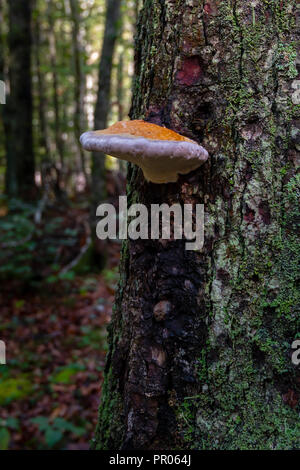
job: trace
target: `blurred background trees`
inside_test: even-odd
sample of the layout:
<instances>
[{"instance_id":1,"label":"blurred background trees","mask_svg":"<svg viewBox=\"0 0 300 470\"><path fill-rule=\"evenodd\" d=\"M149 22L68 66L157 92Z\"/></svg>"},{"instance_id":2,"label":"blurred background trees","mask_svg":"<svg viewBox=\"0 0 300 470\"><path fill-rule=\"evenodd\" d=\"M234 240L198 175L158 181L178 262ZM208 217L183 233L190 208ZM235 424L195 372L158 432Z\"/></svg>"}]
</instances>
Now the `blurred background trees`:
<instances>
[{"instance_id":1,"label":"blurred background trees","mask_svg":"<svg viewBox=\"0 0 300 470\"><path fill-rule=\"evenodd\" d=\"M6 224L12 215L25 218L26 224L46 224L50 217L49 209L63 212L63 208L79 206L91 214L86 240L90 241L90 224L93 228L95 207L109 197L117 201L119 192L124 191L126 167L113 158L103 155L86 153L79 144L80 133L90 129L102 128L128 115L131 98L131 84L133 72L133 43L139 0L115 0L0 0L0 79L6 83L7 104L0 106L0 231L2 223ZM21 230L20 240L15 239L17 233L3 230L0 245L13 237L17 246L28 238L32 241L32 235ZM99 260L102 266L104 257L103 245L94 249L100 253ZM6 256L2 261L2 269L9 261ZM91 258L97 261L97 254Z\"/></svg>"},{"instance_id":2,"label":"blurred background trees","mask_svg":"<svg viewBox=\"0 0 300 470\"><path fill-rule=\"evenodd\" d=\"M121 0L18 0L0 0L1 27L0 31L0 77L7 85L7 106L1 109L1 128L0 151L1 176L0 183L1 193L11 197L35 199L44 191L42 175L49 164L55 167L55 174L59 173L61 186L70 197L77 193L87 190L92 179L91 171L91 157L81 149L78 140L83 131L99 126L118 119L121 113L125 118L129 110L132 72L133 38L135 28L136 0L128 1L121 7ZM108 168L119 169L117 162L110 159L106 162ZM99 187L104 182L98 181Z\"/></svg>"},{"instance_id":3,"label":"blurred background trees","mask_svg":"<svg viewBox=\"0 0 300 470\"><path fill-rule=\"evenodd\" d=\"M110 318L117 280L120 245L117 241L97 246L93 239L93 209L105 199L117 206L119 194L124 193L126 168L110 157L103 155L92 155L83 151L78 139L82 132L109 125L119 118L126 119L130 105L133 68L133 40L138 7L138 0L0 0L0 79L6 83L6 105L0 104L0 337L7 345L7 365L0 366L0 449L87 449L96 425L106 347L106 325Z\"/></svg>"},{"instance_id":4,"label":"blurred background trees","mask_svg":"<svg viewBox=\"0 0 300 470\"><path fill-rule=\"evenodd\" d=\"M7 122L6 137L8 144L6 156L7 167L6 176L6 192L9 197L18 197L24 199L33 199L35 191L35 151L33 143L33 96L31 74L32 39L31 28L31 1L25 2L21 0L9 0L8 5L8 33L7 37L9 61L8 68L9 95L5 114Z\"/></svg>"}]
</instances>

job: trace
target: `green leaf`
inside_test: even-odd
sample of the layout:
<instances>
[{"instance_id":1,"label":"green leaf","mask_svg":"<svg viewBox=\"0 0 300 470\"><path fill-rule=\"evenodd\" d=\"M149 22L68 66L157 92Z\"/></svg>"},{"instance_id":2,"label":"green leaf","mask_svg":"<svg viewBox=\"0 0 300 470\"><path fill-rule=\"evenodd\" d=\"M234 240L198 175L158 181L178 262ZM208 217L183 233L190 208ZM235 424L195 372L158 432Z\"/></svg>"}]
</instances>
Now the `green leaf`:
<instances>
[{"instance_id":1,"label":"green leaf","mask_svg":"<svg viewBox=\"0 0 300 470\"><path fill-rule=\"evenodd\" d=\"M55 429L49 426L45 433L45 439L47 446L51 448L55 446L63 437L63 435L60 431Z\"/></svg>"},{"instance_id":2,"label":"green leaf","mask_svg":"<svg viewBox=\"0 0 300 470\"><path fill-rule=\"evenodd\" d=\"M71 271L68 272L64 273L63 273L59 275L59 279L61 280L65 280L70 281L74 280L75 276L75 273Z\"/></svg>"},{"instance_id":3,"label":"green leaf","mask_svg":"<svg viewBox=\"0 0 300 470\"><path fill-rule=\"evenodd\" d=\"M83 366L74 364L75 365L70 365L62 368L55 374L53 376L51 380L51 382L56 383L69 384L73 382L73 376L77 374L78 372L79 371L84 369L84 367Z\"/></svg>"},{"instance_id":4,"label":"green leaf","mask_svg":"<svg viewBox=\"0 0 300 470\"><path fill-rule=\"evenodd\" d=\"M60 417L56 417L53 423L53 427L63 432L64 431L68 431L76 435L81 436L85 434L86 432L85 428L75 426L74 424Z\"/></svg>"},{"instance_id":5,"label":"green leaf","mask_svg":"<svg viewBox=\"0 0 300 470\"><path fill-rule=\"evenodd\" d=\"M25 302L24 300L16 300L14 306L15 304L15 308L17 309L20 309L24 306Z\"/></svg>"},{"instance_id":6,"label":"green leaf","mask_svg":"<svg viewBox=\"0 0 300 470\"><path fill-rule=\"evenodd\" d=\"M0 428L0 450L7 450L9 446L10 440L10 434L8 430L4 428Z\"/></svg>"},{"instance_id":7,"label":"green leaf","mask_svg":"<svg viewBox=\"0 0 300 470\"><path fill-rule=\"evenodd\" d=\"M13 417L9 417L8 419L7 417L6 423L7 427L11 429L18 430L20 428L20 424L18 419Z\"/></svg>"},{"instance_id":8,"label":"green leaf","mask_svg":"<svg viewBox=\"0 0 300 470\"><path fill-rule=\"evenodd\" d=\"M11 402L12 401L24 398L32 393L33 386L30 380L25 376L20 376L17 378L13 378L2 380L0 383L0 406Z\"/></svg>"},{"instance_id":9,"label":"green leaf","mask_svg":"<svg viewBox=\"0 0 300 470\"><path fill-rule=\"evenodd\" d=\"M42 416L38 416L36 417L31 419L31 422L37 425L39 429L41 432L46 431L49 427L49 421L47 417Z\"/></svg>"}]
</instances>

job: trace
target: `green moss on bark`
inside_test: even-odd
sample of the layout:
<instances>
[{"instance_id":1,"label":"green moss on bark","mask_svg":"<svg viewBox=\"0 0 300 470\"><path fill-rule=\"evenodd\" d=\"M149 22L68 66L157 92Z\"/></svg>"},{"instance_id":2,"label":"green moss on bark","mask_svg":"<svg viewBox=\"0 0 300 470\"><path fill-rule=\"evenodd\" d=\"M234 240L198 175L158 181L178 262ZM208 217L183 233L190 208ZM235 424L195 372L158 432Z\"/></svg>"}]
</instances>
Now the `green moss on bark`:
<instances>
[{"instance_id":1,"label":"green moss on bark","mask_svg":"<svg viewBox=\"0 0 300 470\"><path fill-rule=\"evenodd\" d=\"M299 330L299 293L298 284L299 242L297 230L299 185L296 167L299 154L298 133L299 107L293 98L297 69L295 59L299 36L295 27L296 7L293 3L274 0L250 3L245 0L220 1L151 2L147 0L141 16L137 44L137 73L131 117L143 117L181 132L202 143L210 152L210 161L193 174L182 177L177 185L149 186L136 168L130 168L128 192L131 201L205 203L205 244L203 250L188 257L179 244L172 242L163 247L159 244L127 243L123 253L121 285L111 332L111 344L102 416L102 447L121 448L123 444L136 448L232 449L293 449L299 447L299 385L296 368L291 361L291 345ZM158 324L153 317L153 308L161 299L172 304L171 318ZM191 77L188 68L189 60L195 65L195 74ZM113 357L123 368L113 368ZM158 356L164 360L158 368L155 360ZM109 416L119 424L110 424Z\"/></svg>"}]
</instances>

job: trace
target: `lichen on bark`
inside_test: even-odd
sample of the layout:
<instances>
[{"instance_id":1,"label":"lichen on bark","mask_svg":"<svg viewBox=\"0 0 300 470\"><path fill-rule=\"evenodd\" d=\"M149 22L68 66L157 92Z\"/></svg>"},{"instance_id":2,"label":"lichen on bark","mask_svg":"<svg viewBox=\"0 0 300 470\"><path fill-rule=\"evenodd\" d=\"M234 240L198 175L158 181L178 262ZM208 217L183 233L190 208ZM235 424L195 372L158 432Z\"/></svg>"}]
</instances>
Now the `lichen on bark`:
<instances>
[{"instance_id":1,"label":"lichen on bark","mask_svg":"<svg viewBox=\"0 0 300 470\"><path fill-rule=\"evenodd\" d=\"M201 252L186 252L182 241L127 241L123 248L120 288L110 330L110 349L107 362L105 385L95 443L96 448L123 449L179 449L292 449L299 447L299 379L296 367L292 364L290 347L299 330L299 289L298 285L299 241L297 234L299 179L296 173L299 157L299 104L294 96L299 73L299 10L296 3L273 0L209 0L202 2L195 0L145 0L139 22L136 49L136 75L131 116L167 126L203 144L210 151L210 160L202 167L173 184L157 185L146 183L139 169L131 166L128 177L128 199L145 203L205 203L205 244ZM168 306L162 316L155 315L162 305Z\"/></svg>"}]
</instances>

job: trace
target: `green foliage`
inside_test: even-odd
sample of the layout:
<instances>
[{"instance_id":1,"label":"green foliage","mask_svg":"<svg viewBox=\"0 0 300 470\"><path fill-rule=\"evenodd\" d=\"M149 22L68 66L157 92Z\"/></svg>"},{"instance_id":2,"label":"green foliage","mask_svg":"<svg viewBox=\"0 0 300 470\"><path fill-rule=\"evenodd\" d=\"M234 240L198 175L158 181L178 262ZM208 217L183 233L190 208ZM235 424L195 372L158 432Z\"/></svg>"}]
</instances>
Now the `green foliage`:
<instances>
[{"instance_id":1,"label":"green foliage","mask_svg":"<svg viewBox=\"0 0 300 470\"><path fill-rule=\"evenodd\" d=\"M116 289L120 276L118 267L111 269L104 269L102 273L105 281L109 286L111 288L114 290Z\"/></svg>"},{"instance_id":2,"label":"green foliage","mask_svg":"<svg viewBox=\"0 0 300 470\"><path fill-rule=\"evenodd\" d=\"M80 258L77 263L73 266L73 270L75 274L81 275L85 275L95 268L94 252L93 245L91 244Z\"/></svg>"},{"instance_id":3,"label":"green foliage","mask_svg":"<svg viewBox=\"0 0 300 470\"><path fill-rule=\"evenodd\" d=\"M290 44L279 43L277 54L277 68L278 70L286 72L287 76L291 78L295 78L298 74L296 66L297 48L295 44Z\"/></svg>"},{"instance_id":4,"label":"green foliage","mask_svg":"<svg viewBox=\"0 0 300 470\"><path fill-rule=\"evenodd\" d=\"M69 271L64 273L59 273L56 275L52 275L48 277L47 276L46 282L49 284L53 284L60 281L73 281L75 277L75 273L73 271Z\"/></svg>"},{"instance_id":5,"label":"green foliage","mask_svg":"<svg viewBox=\"0 0 300 470\"><path fill-rule=\"evenodd\" d=\"M9 445L10 439L11 438L10 433L6 428L1 428L0 426L0 450L7 450Z\"/></svg>"},{"instance_id":6,"label":"green foliage","mask_svg":"<svg viewBox=\"0 0 300 470\"><path fill-rule=\"evenodd\" d=\"M9 212L4 216L0 218L0 280L13 279L17 279L27 283L33 284L37 282L36 280L45 278L48 284L52 284L58 282L69 282L74 280L75 276L75 272L71 270L64 272L62 269L63 265L68 263L71 259L76 257L80 249L79 242L80 233L78 228L65 227L66 222L66 218L62 217L45 217L45 221L39 225L34 223L34 215L36 211L36 206L25 204L19 201L11 201L9 207Z\"/></svg>"},{"instance_id":7,"label":"green foliage","mask_svg":"<svg viewBox=\"0 0 300 470\"><path fill-rule=\"evenodd\" d=\"M74 380L75 377L78 372L85 369L84 365L78 364L70 364L70 365L58 369L53 375L50 379L51 383L71 384Z\"/></svg>"},{"instance_id":8,"label":"green foliage","mask_svg":"<svg viewBox=\"0 0 300 470\"><path fill-rule=\"evenodd\" d=\"M13 417L9 417L5 420L0 420L0 450L6 450L9 448L9 444L11 439L11 430L14 431L18 431L20 428L20 424L19 420Z\"/></svg>"},{"instance_id":9,"label":"green foliage","mask_svg":"<svg viewBox=\"0 0 300 470\"><path fill-rule=\"evenodd\" d=\"M33 386L31 380L25 375L21 375L16 378L8 378L0 380L0 405L5 405L13 401L18 400L25 398L31 394L33 390Z\"/></svg>"},{"instance_id":10,"label":"green foliage","mask_svg":"<svg viewBox=\"0 0 300 470\"><path fill-rule=\"evenodd\" d=\"M78 436L82 436L86 432L84 428L76 426L72 423L60 417L55 418L52 422L49 418L42 416L37 416L31 420L34 424L38 426L40 432L43 434L45 442L48 448L53 448L63 440L64 436L67 432Z\"/></svg>"},{"instance_id":11,"label":"green foliage","mask_svg":"<svg viewBox=\"0 0 300 470\"><path fill-rule=\"evenodd\" d=\"M82 296L86 296L89 292L95 292L98 286L98 281L97 279L92 277L87 277L89 278L84 279L82 286L80 288L80 293Z\"/></svg>"},{"instance_id":12,"label":"green foliage","mask_svg":"<svg viewBox=\"0 0 300 470\"><path fill-rule=\"evenodd\" d=\"M34 211L34 207L21 203L20 201L12 200L9 207L10 211L7 216L0 218L0 247L2 248L0 252L0 279L10 277L26 279L30 278L32 274L32 270L30 264L34 255L35 244L33 238L35 227L32 221L30 220ZM19 212L15 212L17 209Z\"/></svg>"},{"instance_id":13,"label":"green foliage","mask_svg":"<svg viewBox=\"0 0 300 470\"><path fill-rule=\"evenodd\" d=\"M84 334L81 338L79 344L82 347L89 346L93 348L98 349L96 348L106 349L106 334L104 330L100 328L96 330L93 326L86 325L81 328L81 329Z\"/></svg>"}]
</instances>

